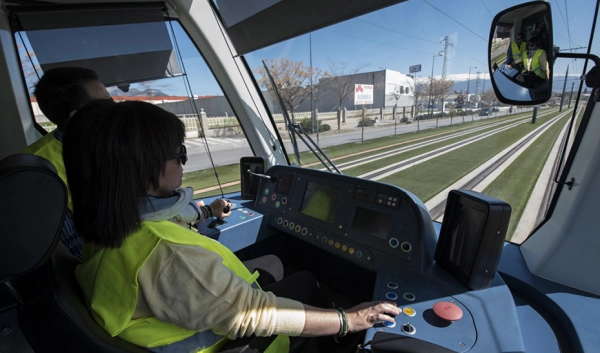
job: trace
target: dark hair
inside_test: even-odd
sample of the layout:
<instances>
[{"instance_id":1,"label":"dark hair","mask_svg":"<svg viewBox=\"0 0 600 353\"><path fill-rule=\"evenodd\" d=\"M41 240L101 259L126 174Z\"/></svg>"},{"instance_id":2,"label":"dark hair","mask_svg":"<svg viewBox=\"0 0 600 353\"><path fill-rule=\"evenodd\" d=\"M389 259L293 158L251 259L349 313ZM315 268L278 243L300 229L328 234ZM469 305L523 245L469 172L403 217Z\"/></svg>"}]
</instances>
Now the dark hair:
<instances>
[{"instance_id":1,"label":"dark hair","mask_svg":"<svg viewBox=\"0 0 600 353\"><path fill-rule=\"evenodd\" d=\"M139 211L140 198L146 197L147 191L150 187L158 188L160 175L165 171L167 161L183 142L185 131L184 125L175 115L149 103L138 101L126 101L118 104L111 100L95 100L79 109L66 126L63 141L63 155L69 187L73 202L75 227L82 235L84 240L110 248L119 247L128 235L139 229L141 222Z\"/></svg>"},{"instance_id":2,"label":"dark hair","mask_svg":"<svg viewBox=\"0 0 600 353\"><path fill-rule=\"evenodd\" d=\"M86 86L89 83L93 81L99 81L99 77L93 70L81 67L60 67L47 70L35 86L34 94L41 110L48 119L60 127L64 126L69 118L69 114L74 110L76 110L93 99L90 95Z\"/></svg>"},{"instance_id":3,"label":"dark hair","mask_svg":"<svg viewBox=\"0 0 600 353\"><path fill-rule=\"evenodd\" d=\"M536 36L534 36L528 40L528 43L534 43L536 45L537 49L543 49L542 46L542 42L540 37Z\"/></svg>"}]
</instances>

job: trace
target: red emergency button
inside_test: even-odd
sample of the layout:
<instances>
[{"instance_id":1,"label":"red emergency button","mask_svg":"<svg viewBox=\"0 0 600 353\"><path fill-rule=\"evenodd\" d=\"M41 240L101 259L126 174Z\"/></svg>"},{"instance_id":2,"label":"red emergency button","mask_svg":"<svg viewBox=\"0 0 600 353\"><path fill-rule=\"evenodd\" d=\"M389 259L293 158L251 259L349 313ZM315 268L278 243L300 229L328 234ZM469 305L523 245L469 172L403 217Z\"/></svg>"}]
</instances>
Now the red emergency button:
<instances>
[{"instance_id":1,"label":"red emergency button","mask_svg":"<svg viewBox=\"0 0 600 353\"><path fill-rule=\"evenodd\" d=\"M455 321L461 319L463 315L462 309L455 304L450 302L443 301L441 302L434 303L433 310L439 317L448 321Z\"/></svg>"}]
</instances>

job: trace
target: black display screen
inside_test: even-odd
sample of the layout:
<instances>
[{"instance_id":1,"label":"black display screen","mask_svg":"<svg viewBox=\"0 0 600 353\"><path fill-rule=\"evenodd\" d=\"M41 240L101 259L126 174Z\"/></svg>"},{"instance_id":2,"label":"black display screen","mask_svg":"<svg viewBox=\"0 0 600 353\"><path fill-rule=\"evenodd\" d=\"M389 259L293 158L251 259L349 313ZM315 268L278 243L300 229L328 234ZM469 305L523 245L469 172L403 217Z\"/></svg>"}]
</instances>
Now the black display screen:
<instances>
[{"instance_id":1,"label":"black display screen","mask_svg":"<svg viewBox=\"0 0 600 353\"><path fill-rule=\"evenodd\" d=\"M301 213L332 224L337 208L340 191L333 187L319 184L312 182L308 182L306 188L300 210Z\"/></svg>"},{"instance_id":2,"label":"black display screen","mask_svg":"<svg viewBox=\"0 0 600 353\"><path fill-rule=\"evenodd\" d=\"M447 242L443 256L450 262L469 275L472 271L474 261L478 252L487 217L486 213L468 206L461 202L459 202L456 209L452 212L450 235Z\"/></svg>"},{"instance_id":3,"label":"black display screen","mask_svg":"<svg viewBox=\"0 0 600 353\"><path fill-rule=\"evenodd\" d=\"M356 212L350 228L361 231L384 240L386 240L388 235L389 229L391 222L391 217L390 215L367 209L361 207L357 207Z\"/></svg>"}]
</instances>

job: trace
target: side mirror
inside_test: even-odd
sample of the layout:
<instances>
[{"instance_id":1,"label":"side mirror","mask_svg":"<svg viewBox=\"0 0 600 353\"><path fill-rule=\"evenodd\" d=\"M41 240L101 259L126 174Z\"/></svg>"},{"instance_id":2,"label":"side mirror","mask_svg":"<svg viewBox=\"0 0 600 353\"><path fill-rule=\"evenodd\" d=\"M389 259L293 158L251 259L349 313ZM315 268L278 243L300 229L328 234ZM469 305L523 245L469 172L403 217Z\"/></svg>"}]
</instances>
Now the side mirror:
<instances>
[{"instance_id":1,"label":"side mirror","mask_svg":"<svg viewBox=\"0 0 600 353\"><path fill-rule=\"evenodd\" d=\"M553 61L554 57L552 27L552 19L550 5L543 1L535 1L507 9L496 15L492 23L489 39L489 65L491 81L498 100L504 103L523 105L535 105L550 100L552 89Z\"/></svg>"}]
</instances>

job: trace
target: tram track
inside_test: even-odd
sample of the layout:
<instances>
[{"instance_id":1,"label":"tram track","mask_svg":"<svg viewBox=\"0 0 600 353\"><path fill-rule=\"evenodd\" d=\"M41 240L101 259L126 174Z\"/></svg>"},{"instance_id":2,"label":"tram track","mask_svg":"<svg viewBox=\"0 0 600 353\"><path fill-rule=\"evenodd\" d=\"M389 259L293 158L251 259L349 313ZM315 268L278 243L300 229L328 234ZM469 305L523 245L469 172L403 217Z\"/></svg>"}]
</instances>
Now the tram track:
<instances>
[{"instance_id":1,"label":"tram track","mask_svg":"<svg viewBox=\"0 0 600 353\"><path fill-rule=\"evenodd\" d=\"M508 124L517 120L524 119L523 117L515 118L489 124L453 133L452 134L412 144L388 151L382 152L343 163L337 165L338 169L343 170L349 169L355 167L393 156L400 154L419 148L445 141L455 138L491 128L502 125Z\"/></svg>"},{"instance_id":2,"label":"tram track","mask_svg":"<svg viewBox=\"0 0 600 353\"><path fill-rule=\"evenodd\" d=\"M450 152L498 133L505 131L522 124L530 121L531 120L528 116L527 118L518 118L513 122L496 129L451 144L417 156L408 159L403 161L391 164L387 166L358 176L358 177L373 180L379 180L390 175L397 173L405 169ZM369 160L371 162L382 158L380 158L371 156ZM543 117L554 112L545 112L538 117Z\"/></svg>"},{"instance_id":3,"label":"tram track","mask_svg":"<svg viewBox=\"0 0 600 353\"><path fill-rule=\"evenodd\" d=\"M493 157L494 161L474 176L463 182L458 185L455 184L450 188L455 189L465 189L470 190L474 189L487 178L508 162L515 154L523 149L541 134L567 114L571 113L571 111L567 111L553 118L523 138L514 145L508 148L508 150L502 151L499 156ZM444 196L442 201L435 203L435 205L429 209L432 219L436 220L442 217L445 210L446 201L445 196L448 190L444 190L440 196ZM439 197L436 196L431 199L434 200Z\"/></svg>"}]
</instances>

